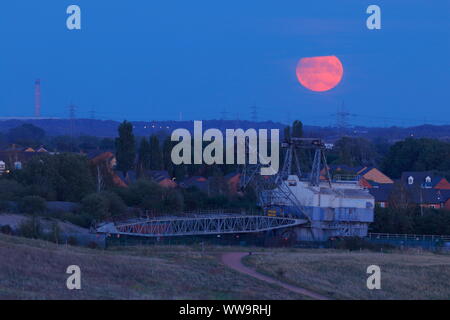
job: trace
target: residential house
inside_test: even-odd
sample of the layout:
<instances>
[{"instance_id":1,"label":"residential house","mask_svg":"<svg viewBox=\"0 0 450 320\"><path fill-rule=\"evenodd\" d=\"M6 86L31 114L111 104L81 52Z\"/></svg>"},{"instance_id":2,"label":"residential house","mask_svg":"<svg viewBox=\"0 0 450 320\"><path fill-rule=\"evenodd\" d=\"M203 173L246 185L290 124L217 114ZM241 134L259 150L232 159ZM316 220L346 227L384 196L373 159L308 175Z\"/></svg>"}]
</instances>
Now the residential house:
<instances>
[{"instance_id":1,"label":"residential house","mask_svg":"<svg viewBox=\"0 0 450 320\"><path fill-rule=\"evenodd\" d=\"M385 208L389 206L389 202L391 193L393 189L394 184L382 184L380 185L379 185L368 188L370 194L374 197L375 201L375 204L381 207L381 208Z\"/></svg>"},{"instance_id":2,"label":"residential house","mask_svg":"<svg viewBox=\"0 0 450 320\"><path fill-rule=\"evenodd\" d=\"M411 203L426 208L432 208L439 209L444 208L450 210L450 186L448 180L429 171L424 172L404 172L401 177L397 182L399 184L403 187L402 189ZM393 184L374 184L369 188L369 192L375 197L375 203L381 207L387 207L390 198L393 192L396 192Z\"/></svg>"},{"instance_id":3,"label":"residential house","mask_svg":"<svg viewBox=\"0 0 450 320\"><path fill-rule=\"evenodd\" d=\"M122 171L116 170L115 171L114 170L115 174L116 175L120 178L121 182L118 184L116 185L119 186L126 187L133 183L137 181L137 175L135 170L131 170L127 171L126 176Z\"/></svg>"},{"instance_id":4,"label":"residential house","mask_svg":"<svg viewBox=\"0 0 450 320\"><path fill-rule=\"evenodd\" d=\"M116 158L113 152L107 151L94 151L87 154L87 156L93 166L97 168L96 173L97 176L104 174L110 175L112 182L115 186L123 187L127 187L128 184L123 180L115 170L117 162Z\"/></svg>"},{"instance_id":5,"label":"residential house","mask_svg":"<svg viewBox=\"0 0 450 320\"><path fill-rule=\"evenodd\" d=\"M370 183L371 182L375 184L392 184L395 182L377 168L375 167L360 167L362 168L358 168L356 174Z\"/></svg>"},{"instance_id":6,"label":"residential house","mask_svg":"<svg viewBox=\"0 0 450 320\"><path fill-rule=\"evenodd\" d=\"M343 181L354 180L359 182L362 186L367 188L371 188L377 185L386 184L391 184L395 182L377 168L364 166L358 167L353 167L345 165L330 165L329 170L332 180ZM321 179L324 180L326 179L325 175L326 175L325 169L322 169L321 174Z\"/></svg>"},{"instance_id":7,"label":"residential house","mask_svg":"<svg viewBox=\"0 0 450 320\"><path fill-rule=\"evenodd\" d=\"M418 172L403 172L401 178L401 182L406 186L412 188L437 189L446 190L450 190L450 184L447 179L441 176L435 174L431 171L422 171Z\"/></svg>"},{"instance_id":8,"label":"residential house","mask_svg":"<svg viewBox=\"0 0 450 320\"><path fill-rule=\"evenodd\" d=\"M209 193L209 181L207 178L200 176L193 176L184 180L180 183L180 187L185 188L195 187L196 188L203 192L208 193Z\"/></svg>"},{"instance_id":9,"label":"residential house","mask_svg":"<svg viewBox=\"0 0 450 320\"><path fill-rule=\"evenodd\" d=\"M170 176L167 171L163 170L151 170L144 173L147 175L154 181L160 185L161 186L167 188L174 188L178 186L176 182Z\"/></svg>"},{"instance_id":10,"label":"residential house","mask_svg":"<svg viewBox=\"0 0 450 320\"><path fill-rule=\"evenodd\" d=\"M0 151L0 175L11 170L18 170L22 169L24 163L25 163L35 156L42 153L49 153L45 148L41 147L36 150L30 147L25 148L16 144L12 144L9 148Z\"/></svg>"},{"instance_id":11,"label":"residential house","mask_svg":"<svg viewBox=\"0 0 450 320\"><path fill-rule=\"evenodd\" d=\"M240 180L241 174L238 172L234 172L226 175L225 176L226 181L228 185L228 190L232 195L237 194L240 190Z\"/></svg>"}]
</instances>

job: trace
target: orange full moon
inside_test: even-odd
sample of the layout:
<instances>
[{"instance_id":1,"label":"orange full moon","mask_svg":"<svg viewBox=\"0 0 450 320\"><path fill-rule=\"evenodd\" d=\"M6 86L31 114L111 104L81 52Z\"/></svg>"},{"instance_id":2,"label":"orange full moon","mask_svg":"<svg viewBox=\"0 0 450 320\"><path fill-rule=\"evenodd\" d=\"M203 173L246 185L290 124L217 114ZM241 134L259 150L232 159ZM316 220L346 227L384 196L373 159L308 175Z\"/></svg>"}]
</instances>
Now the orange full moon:
<instances>
[{"instance_id":1,"label":"orange full moon","mask_svg":"<svg viewBox=\"0 0 450 320\"><path fill-rule=\"evenodd\" d=\"M327 91L335 87L341 81L343 74L343 67L341 61L335 56L320 56L316 57L307 57L300 59L296 69L296 74L299 81L303 86L313 91L320 92Z\"/></svg>"}]
</instances>

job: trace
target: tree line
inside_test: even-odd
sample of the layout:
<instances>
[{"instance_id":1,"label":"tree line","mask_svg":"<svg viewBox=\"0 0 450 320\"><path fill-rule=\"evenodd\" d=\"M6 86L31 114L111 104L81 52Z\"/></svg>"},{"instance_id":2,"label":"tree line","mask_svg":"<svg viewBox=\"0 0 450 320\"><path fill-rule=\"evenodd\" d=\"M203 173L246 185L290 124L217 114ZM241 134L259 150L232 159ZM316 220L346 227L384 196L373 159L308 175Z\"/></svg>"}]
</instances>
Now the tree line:
<instances>
[{"instance_id":1,"label":"tree line","mask_svg":"<svg viewBox=\"0 0 450 320\"><path fill-rule=\"evenodd\" d=\"M132 170L136 171L138 180L130 184L128 188L119 188L110 181L99 188L96 169L84 154L72 152L63 152L52 155L48 154L38 154L25 163L22 170L15 170L0 177L0 210L5 211L16 211L41 214L46 211L46 201L66 201L78 203L79 207L75 212L67 213L59 212L59 216L84 226L88 225L94 220L100 220L126 212L132 208L140 211L179 212L209 208L226 208L235 209L244 208L256 210L256 196L250 189L243 195L230 195L224 178L225 174L238 170L237 166L217 165L173 165L169 155L174 144L168 136L154 135L147 137L136 137L133 133L133 125L125 120L118 128L118 137L105 144L105 150L114 150L117 160L117 169L126 173ZM381 139L370 141L360 138L343 137L336 142L334 148L327 152L328 163L346 164L350 166L367 165L379 166L384 172L393 178L398 178L403 171L426 170L434 170L449 178L450 170L450 144L444 141L424 138L418 139L410 138L391 144ZM396 213L389 209L377 209L374 229L381 232L426 231L439 230L441 221L431 223L426 219L433 219L433 213L417 216L412 209ZM210 194L206 194L195 188L184 188L167 189L160 186L143 173L149 170L165 170L179 182L187 177L198 175L209 177L212 185ZM32 127L24 126L17 130L13 130L6 135L16 143L24 142L28 139L47 139L43 133ZM305 136L303 125L299 120L284 130L284 138ZM306 153L300 156L302 160L312 156ZM424 225L433 226L428 229L419 229ZM99 148L100 144L93 144L94 148Z\"/></svg>"}]
</instances>

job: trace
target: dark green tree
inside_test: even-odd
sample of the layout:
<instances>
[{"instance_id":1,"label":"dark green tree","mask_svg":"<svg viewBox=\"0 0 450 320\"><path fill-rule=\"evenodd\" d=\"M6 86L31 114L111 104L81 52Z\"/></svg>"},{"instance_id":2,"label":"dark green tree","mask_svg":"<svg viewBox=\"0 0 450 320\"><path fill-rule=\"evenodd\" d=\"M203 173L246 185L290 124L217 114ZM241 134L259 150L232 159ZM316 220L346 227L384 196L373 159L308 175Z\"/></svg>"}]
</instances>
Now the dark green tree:
<instances>
[{"instance_id":1,"label":"dark green tree","mask_svg":"<svg viewBox=\"0 0 450 320\"><path fill-rule=\"evenodd\" d=\"M93 193L83 198L81 204L82 204L81 209L84 213L88 214L90 218L98 221L102 220L111 216L111 214L109 211L109 203L107 198L100 193Z\"/></svg>"},{"instance_id":2,"label":"dark green tree","mask_svg":"<svg viewBox=\"0 0 450 320\"><path fill-rule=\"evenodd\" d=\"M303 137L303 125L301 121L297 120L296 119L293 123L292 130L292 137L300 138Z\"/></svg>"},{"instance_id":3,"label":"dark green tree","mask_svg":"<svg viewBox=\"0 0 450 320\"><path fill-rule=\"evenodd\" d=\"M57 175L58 179L55 186L58 201L72 201L77 202L87 194L95 190L95 184L87 157L83 155L67 153L56 155L50 155L57 163Z\"/></svg>"},{"instance_id":4,"label":"dark green tree","mask_svg":"<svg viewBox=\"0 0 450 320\"><path fill-rule=\"evenodd\" d=\"M174 145L174 144L171 140L170 136L167 136L163 144L163 161L164 169L167 170L170 176L174 176L175 170L175 166L172 161L171 156L171 152Z\"/></svg>"},{"instance_id":5,"label":"dark green tree","mask_svg":"<svg viewBox=\"0 0 450 320\"><path fill-rule=\"evenodd\" d=\"M402 172L409 171L423 171L434 170L450 178L450 143L434 139L422 138L420 139L408 138L394 144L390 149L382 164L382 168L386 174L394 178L397 178L401 176Z\"/></svg>"},{"instance_id":6,"label":"dark green tree","mask_svg":"<svg viewBox=\"0 0 450 320\"><path fill-rule=\"evenodd\" d=\"M108 138L103 138L100 142L100 148L101 150L110 151L114 150L115 146L115 142L114 139Z\"/></svg>"},{"instance_id":7,"label":"dark green tree","mask_svg":"<svg viewBox=\"0 0 450 320\"><path fill-rule=\"evenodd\" d=\"M133 133L133 125L129 122L125 120L118 128L119 135L115 142L116 149L117 169L122 172L123 172L124 176L127 176L127 172L133 169L134 165L135 157L135 137Z\"/></svg>"},{"instance_id":8,"label":"dark green tree","mask_svg":"<svg viewBox=\"0 0 450 320\"><path fill-rule=\"evenodd\" d=\"M163 168L163 155L162 155L160 143L158 138L155 134L150 137L150 146L151 152L150 165L150 169L153 170L162 170Z\"/></svg>"},{"instance_id":9,"label":"dark green tree","mask_svg":"<svg viewBox=\"0 0 450 320\"><path fill-rule=\"evenodd\" d=\"M38 239L43 237L43 228L42 224L40 220L37 216L34 215L28 219L22 221L18 227L18 231L19 235L24 237Z\"/></svg>"},{"instance_id":10,"label":"dark green tree","mask_svg":"<svg viewBox=\"0 0 450 320\"><path fill-rule=\"evenodd\" d=\"M163 207L166 212L170 214L171 213L179 213L183 211L184 207L184 201L183 194L178 190L170 188L168 188L164 190L163 198L164 197Z\"/></svg>"},{"instance_id":11,"label":"dark green tree","mask_svg":"<svg viewBox=\"0 0 450 320\"><path fill-rule=\"evenodd\" d=\"M76 150L76 140L71 137L67 135L62 135L64 136L57 136L51 139L50 142L50 148L58 152L69 152L75 150Z\"/></svg>"},{"instance_id":12,"label":"dark green tree","mask_svg":"<svg viewBox=\"0 0 450 320\"><path fill-rule=\"evenodd\" d=\"M45 137L45 131L42 129L33 125L33 124L26 123L18 127L13 128L8 131L8 139L10 143L18 144L25 146L37 147L42 144Z\"/></svg>"},{"instance_id":13,"label":"dark green tree","mask_svg":"<svg viewBox=\"0 0 450 320\"><path fill-rule=\"evenodd\" d=\"M359 138L343 137L335 143L333 151L336 155L337 160L333 161L338 164L344 164L350 166L355 166L366 165L364 166L376 165L376 160L378 157L373 144L369 141L363 138Z\"/></svg>"},{"instance_id":14,"label":"dark green tree","mask_svg":"<svg viewBox=\"0 0 450 320\"><path fill-rule=\"evenodd\" d=\"M84 135L86 136L80 136L78 139L78 143L79 149L83 151L87 151L92 150L99 149L100 143L99 138L94 136L88 136Z\"/></svg>"},{"instance_id":15,"label":"dark green tree","mask_svg":"<svg viewBox=\"0 0 450 320\"><path fill-rule=\"evenodd\" d=\"M0 201L15 201L19 199L24 193L25 189L21 184L14 180L5 179L1 179L0 182Z\"/></svg>"},{"instance_id":16,"label":"dark green tree","mask_svg":"<svg viewBox=\"0 0 450 320\"><path fill-rule=\"evenodd\" d=\"M212 196L217 196L228 195L229 191L228 185L226 180L221 171L217 168L214 170L214 174L210 177L209 182L209 195Z\"/></svg>"},{"instance_id":17,"label":"dark green tree","mask_svg":"<svg viewBox=\"0 0 450 320\"><path fill-rule=\"evenodd\" d=\"M31 214L44 214L47 209L46 200L38 196L25 196L20 202L20 208L21 212Z\"/></svg>"},{"instance_id":18,"label":"dark green tree","mask_svg":"<svg viewBox=\"0 0 450 320\"><path fill-rule=\"evenodd\" d=\"M126 210L126 206L122 199L116 194L112 192L103 191L103 192L91 194L83 198L82 203L82 208L81 208L84 213L88 214L90 218L98 221L112 216L125 214Z\"/></svg>"},{"instance_id":19,"label":"dark green tree","mask_svg":"<svg viewBox=\"0 0 450 320\"><path fill-rule=\"evenodd\" d=\"M138 175L141 176L143 175L144 171L150 169L151 165L151 147L149 142L144 136L141 140L138 153Z\"/></svg>"},{"instance_id":20,"label":"dark green tree","mask_svg":"<svg viewBox=\"0 0 450 320\"><path fill-rule=\"evenodd\" d=\"M284 136L285 140L289 141L291 137L291 128L290 126L286 126L284 129Z\"/></svg>"},{"instance_id":21,"label":"dark green tree","mask_svg":"<svg viewBox=\"0 0 450 320\"><path fill-rule=\"evenodd\" d=\"M67 201L72 201L76 202L82 199L86 195L94 191L95 187L88 160L84 155L67 153L53 155L49 154L44 154L34 157L24 165L24 168L17 174L17 178L22 184L28 188L27 193L31 195L38 195L48 200Z\"/></svg>"}]
</instances>

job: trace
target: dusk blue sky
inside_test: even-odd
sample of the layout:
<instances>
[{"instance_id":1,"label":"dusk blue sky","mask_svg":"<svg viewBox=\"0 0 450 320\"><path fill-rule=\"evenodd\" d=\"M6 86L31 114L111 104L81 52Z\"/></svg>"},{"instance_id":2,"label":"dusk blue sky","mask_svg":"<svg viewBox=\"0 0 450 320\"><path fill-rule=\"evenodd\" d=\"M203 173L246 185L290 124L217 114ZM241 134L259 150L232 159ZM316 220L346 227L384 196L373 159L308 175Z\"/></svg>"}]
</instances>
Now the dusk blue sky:
<instances>
[{"instance_id":1,"label":"dusk blue sky","mask_svg":"<svg viewBox=\"0 0 450 320\"><path fill-rule=\"evenodd\" d=\"M333 115L344 101L347 111L353 114L349 119L354 125L412 125L421 123L450 124L450 6L448 0L422 1L413 0L279 1L181 1L31 0L2 2L0 10L0 116L32 116L34 107L34 80L40 78L42 82L42 112L44 116L67 117L69 102L78 106L77 117L89 117L91 109L95 109L97 118L120 120L178 120L181 112L183 120L220 119L222 111L227 110L227 119L251 119L251 105L257 105L259 119L284 122L301 118L306 124L331 125L336 121ZM336 55L344 65L344 78L336 88L322 93L310 91L300 85L294 71L300 57ZM80 5L82 12L82 31L69 31L66 27L66 8L71 4ZM382 13L382 30L368 30L366 26L366 8L371 4L380 5Z\"/></svg>"}]
</instances>

